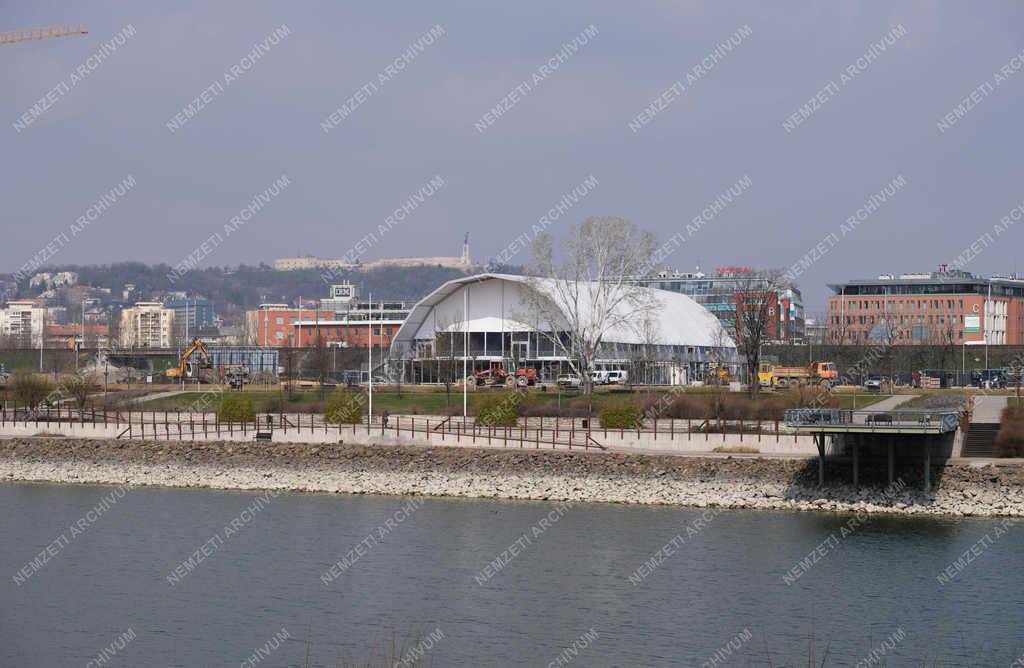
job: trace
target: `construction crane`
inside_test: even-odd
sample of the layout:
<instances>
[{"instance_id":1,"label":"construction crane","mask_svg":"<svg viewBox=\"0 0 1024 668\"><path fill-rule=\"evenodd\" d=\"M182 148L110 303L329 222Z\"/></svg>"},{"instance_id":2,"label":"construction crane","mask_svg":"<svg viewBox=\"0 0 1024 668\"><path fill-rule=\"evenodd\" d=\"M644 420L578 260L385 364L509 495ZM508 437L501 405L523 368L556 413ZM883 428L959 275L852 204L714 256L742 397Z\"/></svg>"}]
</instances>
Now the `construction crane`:
<instances>
[{"instance_id":1,"label":"construction crane","mask_svg":"<svg viewBox=\"0 0 1024 668\"><path fill-rule=\"evenodd\" d=\"M70 24L56 24L43 27L5 32L0 32L0 45L56 38L60 38L78 35L85 35L89 33L82 24L74 23Z\"/></svg>"},{"instance_id":2,"label":"construction crane","mask_svg":"<svg viewBox=\"0 0 1024 668\"><path fill-rule=\"evenodd\" d=\"M178 367L173 367L169 368L165 371L165 375L171 379L200 377L199 371L209 367L207 350L199 338L195 338L190 346L181 357ZM201 354L199 365L193 365L188 361L197 351Z\"/></svg>"}]
</instances>

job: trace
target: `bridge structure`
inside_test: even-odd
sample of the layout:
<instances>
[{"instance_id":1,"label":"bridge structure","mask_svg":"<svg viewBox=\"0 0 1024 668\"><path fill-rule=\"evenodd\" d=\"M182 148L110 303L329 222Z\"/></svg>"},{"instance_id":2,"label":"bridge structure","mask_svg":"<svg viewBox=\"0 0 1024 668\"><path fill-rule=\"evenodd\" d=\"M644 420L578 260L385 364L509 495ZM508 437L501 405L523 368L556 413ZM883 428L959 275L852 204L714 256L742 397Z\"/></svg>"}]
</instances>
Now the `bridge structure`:
<instances>
[{"instance_id":1,"label":"bridge structure","mask_svg":"<svg viewBox=\"0 0 1024 668\"><path fill-rule=\"evenodd\" d=\"M932 442L945 434L955 433L961 424L961 412L948 410L862 410L819 408L788 409L784 415L784 425L799 433L807 433L814 436L819 455L818 477L819 486L824 486L825 436L843 436L850 443L853 465L853 483L856 487L859 482L859 454L867 436L885 437L887 444L888 480L891 486L894 480L896 438L899 437L902 443L923 450L924 460L923 478L925 491L930 488Z\"/></svg>"}]
</instances>

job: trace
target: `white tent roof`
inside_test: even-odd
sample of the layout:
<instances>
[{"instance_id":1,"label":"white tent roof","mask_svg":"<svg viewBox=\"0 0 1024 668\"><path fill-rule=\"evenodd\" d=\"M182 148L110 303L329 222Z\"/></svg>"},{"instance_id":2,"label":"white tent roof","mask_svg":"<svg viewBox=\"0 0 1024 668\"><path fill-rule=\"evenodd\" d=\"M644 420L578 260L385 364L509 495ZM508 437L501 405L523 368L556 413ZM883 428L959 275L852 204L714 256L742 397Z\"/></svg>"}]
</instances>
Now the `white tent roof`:
<instances>
[{"instance_id":1,"label":"white tent roof","mask_svg":"<svg viewBox=\"0 0 1024 668\"><path fill-rule=\"evenodd\" d=\"M653 312L655 337L651 340L645 339L639 331L629 326L613 327L603 339L608 343L676 345L733 348L735 344L725 331L717 317L689 297L679 293L652 288L634 288L648 291L662 305ZM434 307L468 286L491 281L505 281L519 288L534 286L551 296L555 294L555 279L540 279L517 275L485 273L447 281L416 304L394 338L395 343L412 342L423 325L429 320ZM488 327L488 331L510 331L522 328L522 324L506 316L504 325L497 320ZM581 286L580 293L585 296L588 286L596 286L595 282ZM581 314L581 319L586 320L586 314ZM551 299L557 305L558 299ZM472 325L470 331L477 331Z\"/></svg>"}]
</instances>

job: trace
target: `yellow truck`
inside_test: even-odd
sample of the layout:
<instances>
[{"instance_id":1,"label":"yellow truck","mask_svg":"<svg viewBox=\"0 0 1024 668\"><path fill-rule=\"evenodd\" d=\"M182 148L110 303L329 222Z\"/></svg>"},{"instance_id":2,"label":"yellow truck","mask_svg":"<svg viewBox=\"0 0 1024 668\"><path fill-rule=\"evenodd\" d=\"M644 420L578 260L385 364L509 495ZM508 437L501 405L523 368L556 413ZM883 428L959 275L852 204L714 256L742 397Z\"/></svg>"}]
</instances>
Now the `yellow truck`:
<instances>
[{"instance_id":1,"label":"yellow truck","mask_svg":"<svg viewBox=\"0 0 1024 668\"><path fill-rule=\"evenodd\" d=\"M759 367L758 376L758 383L764 387L777 387L782 388L799 385L817 384L830 389L838 380L838 374L833 363L829 361L815 361L804 367L779 367L767 362L762 362Z\"/></svg>"}]
</instances>

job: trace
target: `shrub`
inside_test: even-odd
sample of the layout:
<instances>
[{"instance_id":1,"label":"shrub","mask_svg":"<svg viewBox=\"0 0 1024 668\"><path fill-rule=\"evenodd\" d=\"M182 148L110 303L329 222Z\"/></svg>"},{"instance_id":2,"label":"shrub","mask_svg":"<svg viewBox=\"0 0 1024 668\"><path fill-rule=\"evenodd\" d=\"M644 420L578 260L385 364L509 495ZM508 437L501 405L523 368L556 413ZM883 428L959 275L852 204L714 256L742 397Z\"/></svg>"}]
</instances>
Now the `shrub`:
<instances>
[{"instance_id":1,"label":"shrub","mask_svg":"<svg viewBox=\"0 0 1024 668\"><path fill-rule=\"evenodd\" d=\"M806 407L823 408L838 408L840 404L839 400L829 389L816 385L803 385L790 388L783 395L783 400L786 408L802 408Z\"/></svg>"},{"instance_id":2,"label":"shrub","mask_svg":"<svg viewBox=\"0 0 1024 668\"><path fill-rule=\"evenodd\" d=\"M36 374L26 369L19 369L12 374L8 385L16 400L32 409L37 408L40 403L50 395L54 388L53 384L44 376Z\"/></svg>"},{"instance_id":3,"label":"shrub","mask_svg":"<svg viewBox=\"0 0 1024 668\"><path fill-rule=\"evenodd\" d=\"M695 396L684 393L669 393L661 396L654 396L644 397L639 404L645 417L662 419L666 418L681 419L691 418L696 419L704 418L708 413L708 402L700 396Z\"/></svg>"},{"instance_id":4,"label":"shrub","mask_svg":"<svg viewBox=\"0 0 1024 668\"><path fill-rule=\"evenodd\" d=\"M312 401L310 402L304 402L295 406L292 410L297 413L308 414L326 414L327 410L327 401Z\"/></svg>"},{"instance_id":5,"label":"shrub","mask_svg":"<svg viewBox=\"0 0 1024 668\"><path fill-rule=\"evenodd\" d=\"M643 416L640 406L634 403L620 403L607 406L599 412L599 423L602 428L634 429L641 427L643 420Z\"/></svg>"},{"instance_id":6,"label":"shrub","mask_svg":"<svg viewBox=\"0 0 1024 668\"><path fill-rule=\"evenodd\" d=\"M284 398L279 395L275 395L264 401L262 405L262 411L268 413L283 413L289 411L289 404Z\"/></svg>"},{"instance_id":7,"label":"shrub","mask_svg":"<svg viewBox=\"0 0 1024 668\"><path fill-rule=\"evenodd\" d=\"M997 455L1003 457L1024 457L1024 408L1015 406L1007 406L1002 412L1000 428L995 439L996 451Z\"/></svg>"},{"instance_id":8,"label":"shrub","mask_svg":"<svg viewBox=\"0 0 1024 668\"><path fill-rule=\"evenodd\" d=\"M255 412L254 403L250 395L239 392L227 392L222 395L217 412L218 419L222 421L235 422L246 422L254 420L255 416Z\"/></svg>"},{"instance_id":9,"label":"shrub","mask_svg":"<svg viewBox=\"0 0 1024 668\"><path fill-rule=\"evenodd\" d=\"M361 392L352 392L339 388L333 391L327 398L324 414L326 422L342 424L361 424L366 408L366 395Z\"/></svg>"},{"instance_id":10,"label":"shrub","mask_svg":"<svg viewBox=\"0 0 1024 668\"><path fill-rule=\"evenodd\" d=\"M591 413L588 401L584 399L577 399L569 402L564 401L560 407L555 401L536 401L526 402L522 409L522 415L529 417L589 417Z\"/></svg>"},{"instance_id":11,"label":"shrub","mask_svg":"<svg viewBox=\"0 0 1024 668\"><path fill-rule=\"evenodd\" d=\"M499 395L493 395L485 398L477 404L475 414L476 424L489 427L509 427L516 426L520 411L521 398L518 393L507 393Z\"/></svg>"}]
</instances>

